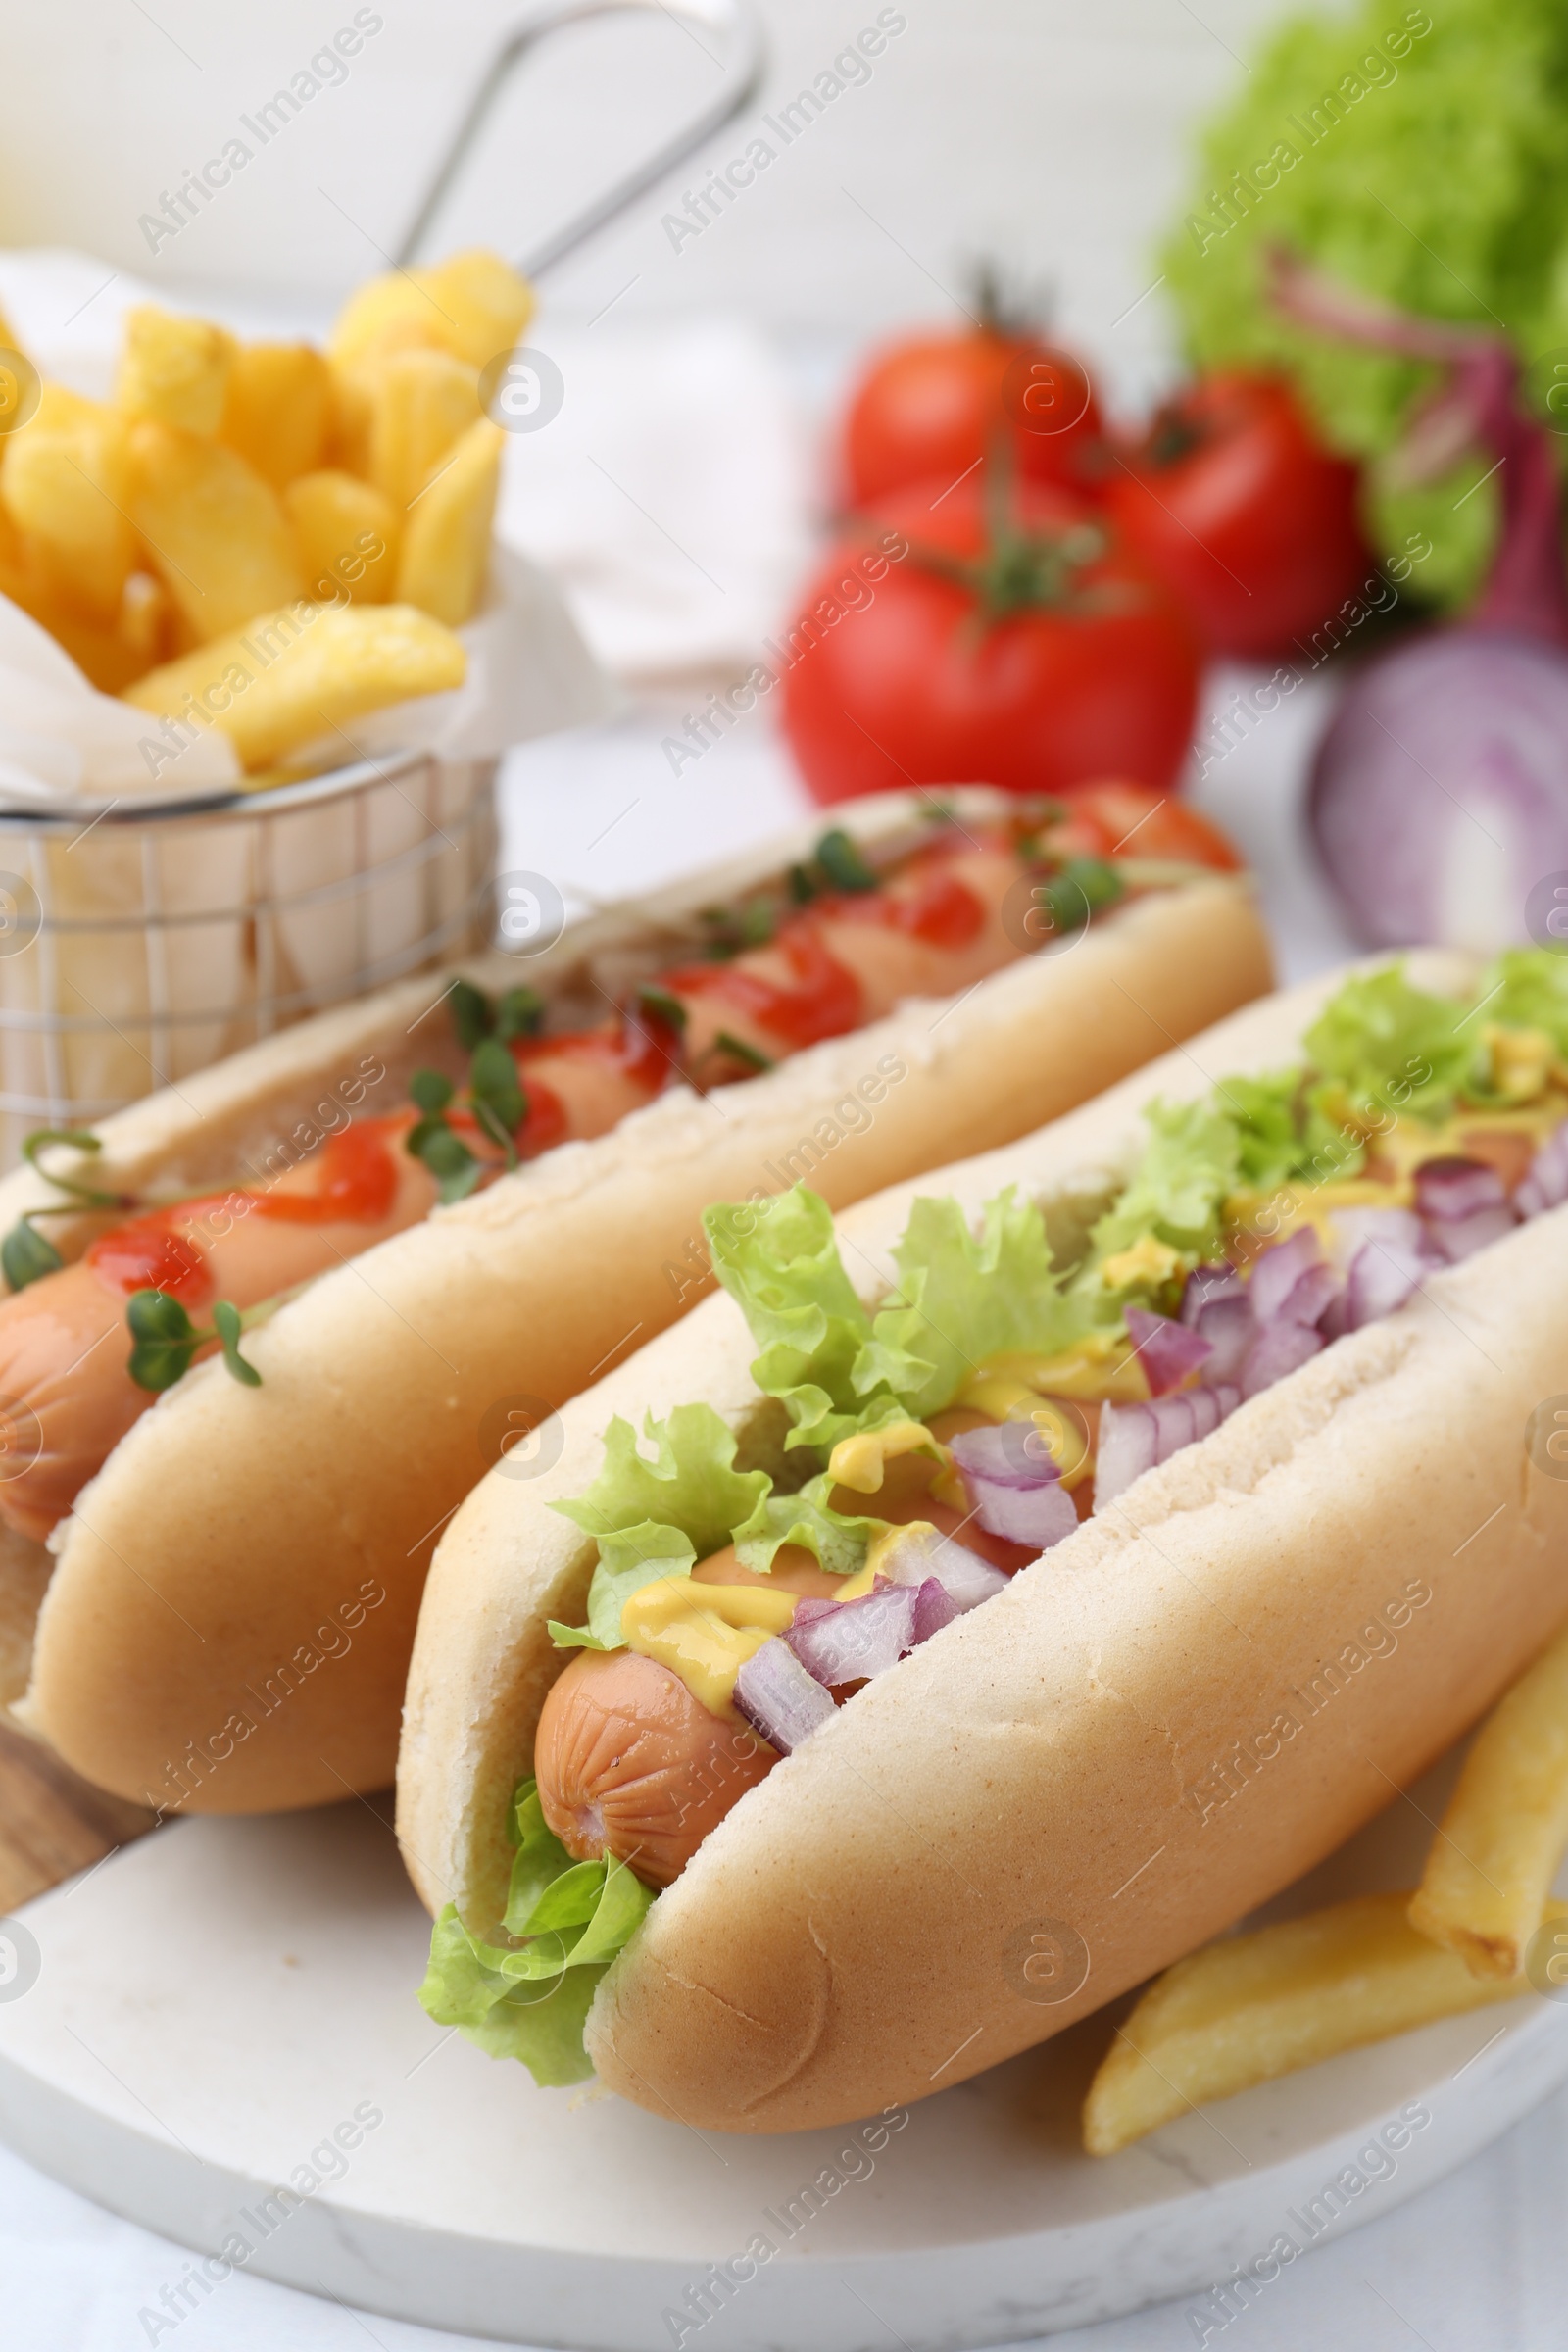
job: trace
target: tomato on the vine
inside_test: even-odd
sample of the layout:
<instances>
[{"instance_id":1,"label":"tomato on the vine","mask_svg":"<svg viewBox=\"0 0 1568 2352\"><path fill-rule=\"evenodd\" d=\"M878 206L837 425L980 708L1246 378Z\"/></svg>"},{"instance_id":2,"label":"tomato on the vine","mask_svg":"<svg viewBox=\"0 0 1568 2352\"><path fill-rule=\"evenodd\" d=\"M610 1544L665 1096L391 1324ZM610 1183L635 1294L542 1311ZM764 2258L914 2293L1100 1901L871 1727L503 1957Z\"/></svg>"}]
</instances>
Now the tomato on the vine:
<instances>
[{"instance_id":1,"label":"tomato on the vine","mask_svg":"<svg viewBox=\"0 0 1568 2352\"><path fill-rule=\"evenodd\" d=\"M1323 446L1284 380L1233 370L1201 378L1159 409L1143 438L1109 463L1104 496L1127 539L1167 578L1215 653L1257 659L1288 655L1295 640L1308 636L1364 581L1373 563L1357 522L1357 468Z\"/></svg>"},{"instance_id":2,"label":"tomato on the vine","mask_svg":"<svg viewBox=\"0 0 1568 2352\"><path fill-rule=\"evenodd\" d=\"M964 330L902 339L873 355L851 399L844 426L843 485L848 506L860 509L904 487L940 476L943 486L968 474L1003 442L1020 477L1085 487L1102 424L1093 387L1082 364L1004 315L993 286L982 285L977 322Z\"/></svg>"},{"instance_id":3,"label":"tomato on the vine","mask_svg":"<svg viewBox=\"0 0 1568 2352\"><path fill-rule=\"evenodd\" d=\"M783 680L784 728L808 789L821 804L909 784L987 782L1020 793L1059 793L1112 775L1163 789L1173 784L1190 746L1201 660L1199 642L1167 587L1118 541L1112 525L1082 499L985 467L956 490L937 480L879 503L876 524L907 545L866 597L848 609L835 592L861 551L847 538L808 589L790 642L799 652Z\"/></svg>"}]
</instances>

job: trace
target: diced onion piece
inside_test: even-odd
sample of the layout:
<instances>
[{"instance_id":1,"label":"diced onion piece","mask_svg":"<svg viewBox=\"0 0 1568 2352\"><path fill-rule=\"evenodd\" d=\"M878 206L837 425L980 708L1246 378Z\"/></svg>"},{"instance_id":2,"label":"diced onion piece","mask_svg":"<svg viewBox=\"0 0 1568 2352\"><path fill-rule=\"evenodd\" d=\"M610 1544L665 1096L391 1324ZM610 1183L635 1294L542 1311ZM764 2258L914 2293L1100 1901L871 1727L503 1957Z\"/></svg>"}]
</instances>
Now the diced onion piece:
<instances>
[{"instance_id":1,"label":"diced onion piece","mask_svg":"<svg viewBox=\"0 0 1568 2352\"><path fill-rule=\"evenodd\" d=\"M989 1534L1043 1552L1074 1532L1078 1524L1077 1511L1070 1495L1057 1482L1026 1490L991 1484L965 1473L965 1479L976 1506L976 1520Z\"/></svg>"},{"instance_id":2,"label":"diced onion piece","mask_svg":"<svg viewBox=\"0 0 1568 2352\"><path fill-rule=\"evenodd\" d=\"M1449 1264L1458 1263L1514 1230L1517 1220L1513 1208L1504 1202L1478 1208L1465 1215L1452 1218L1427 1217L1426 1232L1437 1250Z\"/></svg>"},{"instance_id":3,"label":"diced onion piece","mask_svg":"<svg viewBox=\"0 0 1568 2352\"><path fill-rule=\"evenodd\" d=\"M1257 1330L1250 1301L1244 1292L1217 1297L1200 1311L1197 1329L1210 1346L1211 1353L1203 1369L1203 1381L1212 1387L1239 1380L1241 1367Z\"/></svg>"},{"instance_id":4,"label":"diced onion piece","mask_svg":"<svg viewBox=\"0 0 1568 2352\"><path fill-rule=\"evenodd\" d=\"M914 1589L914 1600L912 1642L916 1647L962 1613L959 1605L939 1580L933 1576Z\"/></svg>"},{"instance_id":5,"label":"diced onion piece","mask_svg":"<svg viewBox=\"0 0 1568 2352\"><path fill-rule=\"evenodd\" d=\"M1321 1248L1315 1229L1304 1225L1288 1239L1265 1250L1254 1261L1250 1284L1250 1305L1259 1326L1270 1323L1283 1306L1298 1281L1320 1261Z\"/></svg>"},{"instance_id":6,"label":"diced onion piece","mask_svg":"<svg viewBox=\"0 0 1568 2352\"><path fill-rule=\"evenodd\" d=\"M1059 1469L1042 1433L1029 1422L1011 1422L962 1433L950 1440L950 1449L962 1474L979 1525L992 1535L1043 1551L1072 1533L1078 1524L1075 1504L1059 1484Z\"/></svg>"},{"instance_id":7,"label":"diced onion piece","mask_svg":"<svg viewBox=\"0 0 1568 2352\"><path fill-rule=\"evenodd\" d=\"M1095 1511L1120 1495L1140 1475L1156 1465L1158 1429L1151 1408L1145 1404L1116 1405L1107 1403L1101 1406L1095 1486Z\"/></svg>"},{"instance_id":8,"label":"diced onion piece","mask_svg":"<svg viewBox=\"0 0 1568 2352\"><path fill-rule=\"evenodd\" d=\"M1243 1397L1236 1384L1224 1383L1141 1404L1102 1406L1094 1506L1097 1512L1115 1499L1145 1471L1158 1466L1190 1444L1211 1434L1239 1405Z\"/></svg>"},{"instance_id":9,"label":"diced onion piece","mask_svg":"<svg viewBox=\"0 0 1568 2352\"><path fill-rule=\"evenodd\" d=\"M1294 1286L1272 1319L1310 1328L1317 1327L1326 1311L1340 1295L1342 1282L1331 1266L1320 1262L1307 1270Z\"/></svg>"},{"instance_id":10,"label":"diced onion piece","mask_svg":"<svg viewBox=\"0 0 1568 2352\"><path fill-rule=\"evenodd\" d=\"M1466 1219L1480 1210L1496 1208L1505 1204L1505 1189L1499 1172L1491 1163L1464 1156L1443 1155L1422 1163L1414 1173L1415 1208L1424 1219L1449 1221Z\"/></svg>"},{"instance_id":11,"label":"diced onion piece","mask_svg":"<svg viewBox=\"0 0 1568 2352\"><path fill-rule=\"evenodd\" d=\"M1362 1248L1372 1243L1416 1261L1429 1254L1423 1221L1410 1209L1361 1206L1336 1210L1332 1221L1333 1257L1347 1271Z\"/></svg>"},{"instance_id":12,"label":"diced onion piece","mask_svg":"<svg viewBox=\"0 0 1568 2352\"><path fill-rule=\"evenodd\" d=\"M1201 1264L1192 1269L1184 1288L1180 1313L1181 1322L1190 1326L1199 1326L1204 1308L1226 1298L1246 1297L1246 1287L1242 1275L1227 1262Z\"/></svg>"},{"instance_id":13,"label":"diced onion piece","mask_svg":"<svg viewBox=\"0 0 1568 2352\"><path fill-rule=\"evenodd\" d=\"M1568 1119L1564 1119L1540 1148L1525 1178L1515 1192L1515 1202L1522 1215L1533 1216L1568 1200Z\"/></svg>"},{"instance_id":14,"label":"diced onion piece","mask_svg":"<svg viewBox=\"0 0 1568 2352\"><path fill-rule=\"evenodd\" d=\"M1152 1396L1158 1397L1180 1388L1186 1380L1201 1368L1212 1352L1211 1344L1198 1329L1131 1305L1125 1311L1127 1329Z\"/></svg>"},{"instance_id":15,"label":"diced onion piece","mask_svg":"<svg viewBox=\"0 0 1568 2352\"><path fill-rule=\"evenodd\" d=\"M1198 1433L1196 1409L1189 1397L1185 1395L1155 1399L1150 1406L1156 1428L1156 1464L1164 1462L1175 1452L1196 1440Z\"/></svg>"},{"instance_id":16,"label":"diced onion piece","mask_svg":"<svg viewBox=\"0 0 1568 2352\"><path fill-rule=\"evenodd\" d=\"M995 1595L1009 1580L1006 1574L955 1539L942 1535L929 1523L918 1523L897 1531L889 1544L877 1553L878 1574L894 1584L917 1588L931 1580L939 1582L961 1614ZM807 1605L804 1601L796 1610L793 1625L801 1625ZM812 1604L817 1611L842 1605L825 1601Z\"/></svg>"},{"instance_id":17,"label":"diced onion piece","mask_svg":"<svg viewBox=\"0 0 1568 2352\"><path fill-rule=\"evenodd\" d=\"M1243 1366L1241 1385L1244 1397L1251 1397L1298 1368L1322 1349L1325 1342L1319 1333L1302 1325L1278 1319L1265 1325L1259 1332Z\"/></svg>"},{"instance_id":18,"label":"diced onion piece","mask_svg":"<svg viewBox=\"0 0 1568 2352\"><path fill-rule=\"evenodd\" d=\"M1345 1324L1350 1332L1400 1308L1415 1292L1433 1263L1424 1250L1415 1251L1398 1242L1373 1237L1363 1243L1349 1264L1345 1297Z\"/></svg>"},{"instance_id":19,"label":"diced onion piece","mask_svg":"<svg viewBox=\"0 0 1568 2352\"><path fill-rule=\"evenodd\" d=\"M808 1674L827 1688L874 1677L888 1670L912 1643L916 1587L881 1584L871 1592L801 1622L800 1612L782 1639Z\"/></svg>"},{"instance_id":20,"label":"diced onion piece","mask_svg":"<svg viewBox=\"0 0 1568 2352\"><path fill-rule=\"evenodd\" d=\"M744 1661L734 1685L733 1697L737 1710L761 1738L783 1754L789 1754L836 1711L827 1690L807 1671L783 1638L774 1636Z\"/></svg>"},{"instance_id":21,"label":"diced onion piece","mask_svg":"<svg viewBox=\"0 0 1568 2352\"><path fill-rule=\"evenodd\" d=\"M1045 1434L1029 1421L1008 1421L958 1433L950 1442L950 1450L966 1478L1014 1489L1027 1490L1059 1482L1060 1470Z\"/></svg>"}]
</instances>

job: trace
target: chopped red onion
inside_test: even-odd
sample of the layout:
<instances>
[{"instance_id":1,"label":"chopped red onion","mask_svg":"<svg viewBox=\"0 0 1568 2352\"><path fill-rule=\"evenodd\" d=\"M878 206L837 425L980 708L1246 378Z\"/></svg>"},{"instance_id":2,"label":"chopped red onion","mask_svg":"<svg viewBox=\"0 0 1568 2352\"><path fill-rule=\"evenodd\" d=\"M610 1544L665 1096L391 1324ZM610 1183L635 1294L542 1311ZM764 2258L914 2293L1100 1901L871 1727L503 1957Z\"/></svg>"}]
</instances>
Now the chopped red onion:
<instances>
[{"instance_id":1,"label":"chopped red onion","mask_svg":"<svg viewBox=\"0 0 1568 2352\"><path fill-rule=\"evenodd\" d=\"M1355 1331L1402 1306L1432 1268L1433 1260L1424 1248L1412 1250L1404 1242L1373 1236L1359 1247L1348 1268L1343 1315L1346 1331Z\"/></svg>"},{"instance_id":2,"label":"chopped red onion","mask_svg":"<svg viewBox=\"0 0 1568 2352\"><path fill-rule=\"evenodd\" d=\"M1255 1258L1250 1283L1250 1308L1259 1325L1267 1325L1278 1314L1298 1281L1319 1262L1322 1253L1318 1236L1312 1226L1303 1226L1284 1241L1274 1244Z\"/></svg>"},{"instance_id":3,"label":"chopped red onion","mask_svg":"<svg viewBox=\"0 0 1568 2352\"><path fill-rule=\"evenodd\" d=\"M1320 1262L1307 1270L1292 1288L1273 1320L1310 1328L1319 1326L1322 1317L1341 1293L1341 1282L1331 1266Z\"/></svg>"},{"instance_id":4,"label":"chopped red onion","mask_svg":"<svg viewBox=\"0 0 1568 2352\"><path fill-rule=\"evenodd\" d=\"M1515 1202L1523 1216L1534 1216L1568 1200L1568 1119L1564 1119L1540 1148L1525 1178L1515 1192Z\"/></svg>"},{"instance_id":5,"label":"chopped red onion","mask_svg":"<svg viewBox=\"0 0 1568 2352\"><path fill-rule=\"evenodd\" d=\"M1446 1155L1422 1163L1414 1173L1414 1194L1417 1212L1426 1220L1455 1221L1505 1204L1506 1193L1499 1171L1488 1162L1456 1155Z\"/></svg>"},{"instance_id":6,"label":"chopped red onion","mask_svg":"<svg viewBox=\"0 0 1568 2352\"><path fill-rule=\"evenodd\" d=\"M980 1526L994 1536L1043 1552L1075 1531L1079 1520L1071 1497L1057 1481L1029 1489L999 1485L965 1472L965 1482L976 1507L975 1515Z\"/></svg>"},{"instance_id":7,"label":"chopped red onion","mask_svg":"<svg viewBox=\"0 0 1568 2352\"><path fill-rule=\"evenodd\" d=\"M733 1698L737 1710L761 1738L782 1753L787 1755L835 1712L834 1703L823 1685L809 1674L783 1638L773 1636L744 1662L734 1684Z\"/></svg>"},{"instance_id":8,"label":"chopped red onion","mask_svg":"<svg viewBox=\"0 0 1568 2352\"><path fill-rule=\"evenodd\" d=\"M1097 1512L1132 1485L1139 1476L1156 1465L1158 1428L1151 1408L1140 1403L1123 1406L1105 1403L1101 1409L1095 1482L1095 1508Z\"/></svg>"},{"instance_id":9,"label":"chopped red onion","mask_svg":"<svg viewBox=\"0 0 1568 2352\"><path fill-rule=\"evenodd\" d=\"M1096 1512L1119 1496L1143 1472L1161 1464L1189 1444L1208 1435L1239 1406L1242 1394L1236 1385L1227 1383L1127 1406L1102 1406L1095 1489Z\"/></svg>"},{"instance_id":10,"label":"chopped red onion","mask_svg":"<svg viewBox=\"0 0 1568 2352\"><path fill-rule=\"evenodd\" d=\"M1204 1264L1192 1269L1184 1288L1180 1315L1181 1322L1190 1326L1200 1326L1203 1309L1225 1298L1245 1298L1246 1287L1240 1272L1228 1263Z\"/></svg>"},{"instance_id":11,"label":"chopped red onion","mask_svg":"<svg viewBox=\"0 0 1568 2352\"><path fill-rule=\"evenodd\" d=\"M939 1582L961 1613L994 1596L1009 1580L1007 1575L956 1540L943 1535L927 1523L917 1523L899 1531L896 1540L879 1555L879 1574L897 1585L917 1588L930 1579ZM830 1608L841 1604L826 1602L812 1604L817 1608ZM801 1624L804 1605L797 1609L794 1624Z\"/></svg>"},{"instance_id":12,"label":"chopped red onion","mask_svg":"<svg viewBox=\"0 0 1568 2352\"><path fill-rule=\"evenodd\" d=\"M871 1678L888 1670L912 1643L916 1588L879 1583L874 1591L802 1622L799 1614L782 1639L809 1675L826 1687Z\"/></svg>"},{"instance_id":13,"label":"chopped red onion","mask_svg":"<svg viewBox=\"0 0 1568 2352\"><path fill-rule=\"evenodd\" d=\"M1013 1489L1026 1490L1058 1482L1061 1473L1045 1433L1031 1421L1007 1421L956 1434L950 1442L950 1451L967 1478Z\"/></svg>"},{"instance_id":14,"label":"chopped red onion","mask_svg":"<svg viewBox=\"0 0 1568 2352\"><path fill-rule=\"evenodd\" d=\"M1277 1319L1263 1326L1252 1346L1243 1367L1241 1386L1244 1397L1250 1397L1298 1368L1326 1345L1321 1335L1304 1325Z\"/></svg>"},{"instance_id":15,"label":"chopped red onion","mask_svg":"<svg viewBox=\"0 0 1568 2352\"><path fill-rule=\"evenodd\" d=\"M1428 1236L1441 1256L1449 1263L1457 1263L1511 1232L1518 1221L1513 1207L1504 1202L1481 1207L1466 1215L1447 1218L1429 1216L1426 1222Z\"/></svg>"},{"instance_id":16,"label":"chopped red onion","mask_svg":"<svg viewBox=\"0 0 1568 2352\"><path fill-rule=\"evenodd\" d=\"M1012 1422L974 1430L954 1437L949 1447L962 1474L980 1526L991 1534L1043 1551L1072 1533L1078 1523L1073 1501L1059 1485L1060 1471L1042 1433L1030 1422Z\"/></svg>"},{"instance_id":17,"label":"chopped red onion","mask_svg":"<svg viewBox=\"0 0 1568 2352\"><path fill-rule=\"evenodd\" d=\"M1127 1329L1152 1396L1158 1397L1178 1389L1206 1362L1212 1351L1211 1343L1198 1331L1176 1321L1130 1305L1124 1313Z\"/></svg>"},{"instance_id":18,"label":"chopped red onion","mask_svg":"<svg viewBox=\"0 0 1568 2352\"><path fill-rule=\"evenodd\" d=\"M1347 1270L1363 1246L1376 1243L1415 1261L1429 1255L1422 1220L1410 1209L1357 1206L1336 1210L1332 1219L1333 1254L1337 1263Z\"/></svg>"},{"instance_id":19,"label":"chopped red onion","mask_svg":"<svg viewBox=\"0 0 1568 2352\"><path fill-rule=\"evenodd\" d=\"M938 1579L930 1578L915 1588L912 1640L916 1647L962 1613L960 1607Z\"/></svg>"},{"instance_id":20,"label":"chopped red onion","mask_svg":"<svg viewBox=\"0 0 1568 2352\"><path fill-rule=\"evenodd\" d=\"M822 1597L804 1596L797 1603L791 1623L793 1628L806 1625L822 1616L830 1614L842 1604L838 1601Z\"/></svg>"},{"instance_id":21,"label":"chopped red onion","mask_svg":"<svg viewBox=\"0 0 1568 2352\"><path fill-rule=\"evenodd\" d=\"M1194 1418L1194 1438L1200 1439L1210 1434L1223 1417L1219 1392L1212 1388L1198 1388L1188 1394L1187 1400L1191 1406Z\"/></svg>"},{"instance_id":22,"label":"chopped red onion","mask_svg":"<svg viewBox=\"0 0 1568 2352\"><path fill-rule=\"evenodd\" d=\"M1209 1345L1212 1352L1204 1367L1202 1377L1205 1385L1215 1387L1239 1380L1241 1367L1257 1329L1246 1291L1218 1297L1200 1310L1197 1328Z\"/></svg>"},{"instance_id":23,"label":"chopped red onion","mask_svg":"<svg viewBox=\"0 0 1568 2352\"><path fill-rule=\"evenodd\" d=\"M1162 1463L1174 1452L1195 1441L1198 1435L1197 1415L1194 1403L1188 1395L1157 1397L1147 1408L1154 1419L1156 1431L1155 1453L1156 1463Z\"/></svg>"}]
</instances>

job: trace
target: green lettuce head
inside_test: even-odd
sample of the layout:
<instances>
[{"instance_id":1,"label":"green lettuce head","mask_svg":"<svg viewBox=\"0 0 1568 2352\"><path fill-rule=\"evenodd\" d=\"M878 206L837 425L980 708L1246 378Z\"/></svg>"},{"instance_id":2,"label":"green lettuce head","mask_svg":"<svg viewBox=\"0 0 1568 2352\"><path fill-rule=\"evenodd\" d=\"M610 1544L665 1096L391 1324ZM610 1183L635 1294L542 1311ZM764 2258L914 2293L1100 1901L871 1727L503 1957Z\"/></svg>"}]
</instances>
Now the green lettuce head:
<instances>
[{"instance_id":1,"label":"green lettuce head","mask_svg":"<svg viewBox=\"0 0 1568 2352\"><path fill-rule=\"evenodd\" d=\"M1189 355L1199 367L1280 367L1293 378L1331 443L1346 454L1375 461L1401 441L1412 406L1434 375L1427 365L1340 344L1284 321L1264 299L1259 259L1265 241L1282 242L1348 284L1423 316L1494 329L1505 324L1526 364L1568 344L1568 18L1557 0L1445 0L1429 8L1367 0L1348 13L1312 10L1272 31L1237 95L1206 130L1179 221L1160 256ZM1446 479L1418 490L1374 488L1370 523L1386 557L1406 555L1412 535L1432 546L1411 585L1448 605L1465 603L1478 585L1496 534L1496 484L1480 485L1492 460L1472 453Z\"/></svg>"}]
</instances>

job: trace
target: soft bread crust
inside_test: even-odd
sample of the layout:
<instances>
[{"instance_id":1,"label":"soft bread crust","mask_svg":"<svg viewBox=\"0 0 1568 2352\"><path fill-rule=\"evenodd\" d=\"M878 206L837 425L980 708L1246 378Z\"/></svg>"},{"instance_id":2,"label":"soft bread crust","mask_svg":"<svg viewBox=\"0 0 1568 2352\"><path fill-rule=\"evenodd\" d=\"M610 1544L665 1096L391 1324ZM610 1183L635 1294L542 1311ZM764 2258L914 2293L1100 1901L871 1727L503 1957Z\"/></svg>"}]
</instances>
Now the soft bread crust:
<instances>
[{"instance_id":1,"label":"soft bread crust","mask_svg":"<svg viewBox=\"0 0 1568 2352\"><path fill-rule=\"evenodd\" d=\"M906 1005L889 1019L792 1057L771 1073L706 1099L676 1088L598 1141L568 1145L324 1277L246 1342L264 1387L240 1389L216 1362L198 1367L133 1427L54 1538L60 1559L39 1619L26 1717L85 1778L156 1805L236 1813L327 1802L393 1779L406 1668L430 1552L448 1517L497 1454L483 1433L509 1406L557 1407L634 1342L669 1324L698 1285L700 1210L713 1200L782 1187L805 1171L837 1206L932 1162L955 1138L989 1145L1038 1122L1268 984L1267 949L1246 882L1220 877L1143 899L1061 954L1019 961L956 1001ZM662 902L667 923L778 871L816 838L812 827L741 871L703 877ZM849 813L861 839L892 842L914 821L908 803ZM844 1133L832 1115L881 1064L886 1093L860 1126ZM596 919L602 951L649 924L648 908ZM543 957L520 967L531 980L551 977Z\"/></svg>"},{"instance_id":2,"label":"soft bread crust","mask_svg":"<svg viewBox=\"0 0 1568 2352\"><path fill-rule=\"evenodd\" d=\"M656 1907L599 1989L587 2047L604 2082L637 2103L716 2131L783 2132L829 2124L928 2094L1051 2035L1224 1928L1310 1867L1431 1762L1516 1676L1568 1613L1568 1488L1530 1465L1525 1431L1534 1406L1568 1388L1568 1208L1545 1215L1430 1286L1405 1311L1339 1343L1136 1486L979 1611L957 1622L866 1690L737 1805ZM705 1398L732 1422L743 1462L776 1448L779 1425L745 1374L752 1347L739 1311L720 1296L565 1410L562 1461L528 1487L488 1478L452 1524L431 1576L411 1676L398 1809L407 1861L427 1905L454 1899L473 1927L492 1927L504 1897L506 1808L553 1672L541 1616L581 1606L593 1546L547 1506L591 1477L608 1418ZM889 1280L888 1252L917 1193L952 1192L973 1208L1009 1181L1050 1201L1125 1173L1138 1150L1138 1108L1154 1095L1191 1099L1230 1072L1280 1066L1341 973L1248 1010L1027 1142L863 1202L840 1220L847 1266L869 1298ZM1054 2004L1038 1998L1042 1964L1023 1974L1036 1933L1088 1955L1083 1984ZM1430 957L1415 978L1457 993L1474 982L1468 959Z\"/></svg>"}]
</instances>

